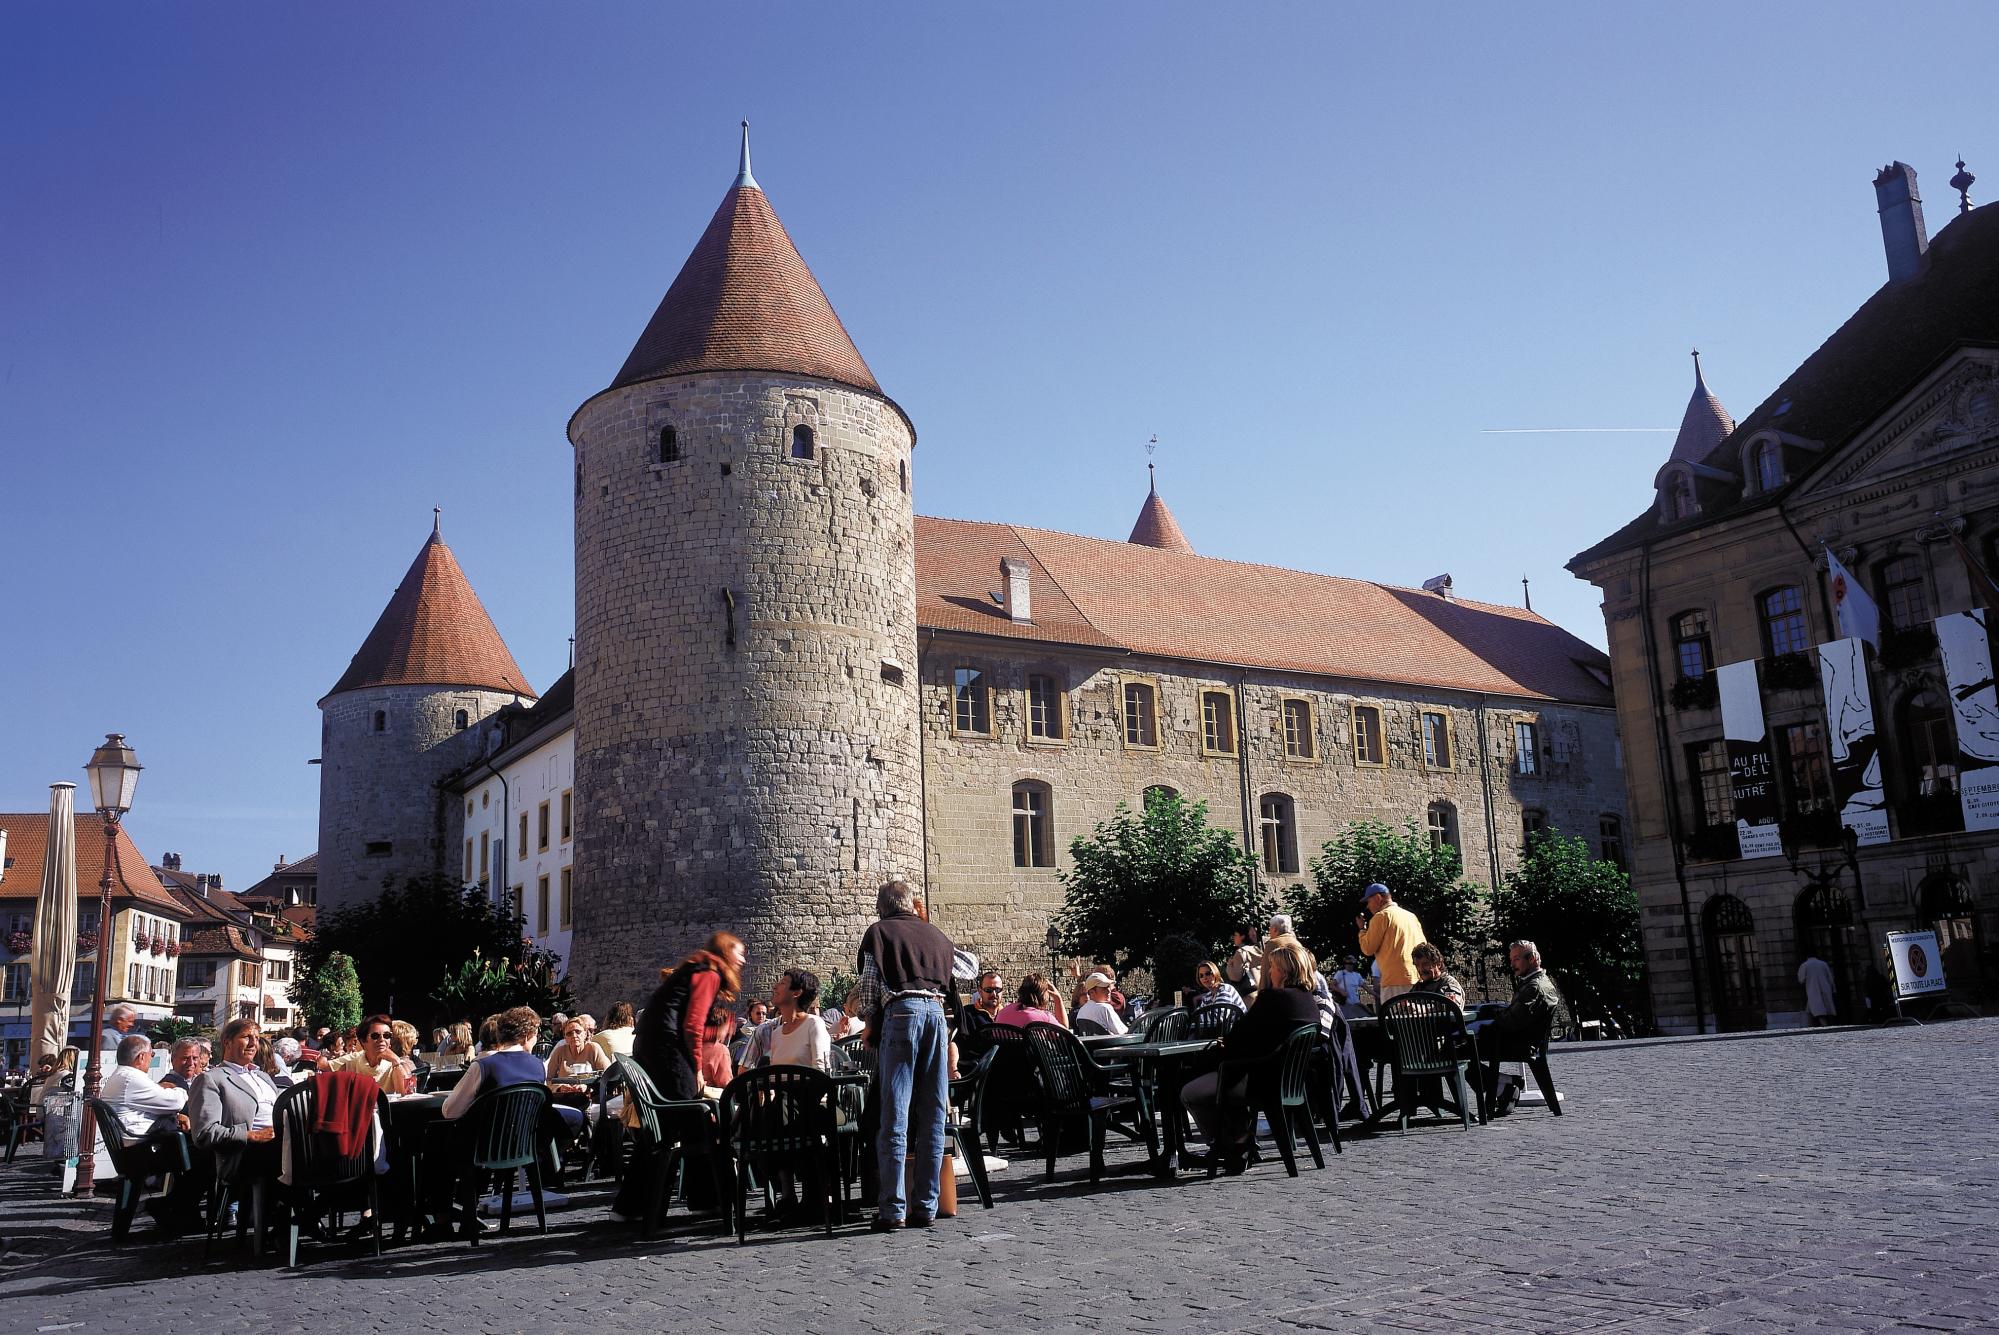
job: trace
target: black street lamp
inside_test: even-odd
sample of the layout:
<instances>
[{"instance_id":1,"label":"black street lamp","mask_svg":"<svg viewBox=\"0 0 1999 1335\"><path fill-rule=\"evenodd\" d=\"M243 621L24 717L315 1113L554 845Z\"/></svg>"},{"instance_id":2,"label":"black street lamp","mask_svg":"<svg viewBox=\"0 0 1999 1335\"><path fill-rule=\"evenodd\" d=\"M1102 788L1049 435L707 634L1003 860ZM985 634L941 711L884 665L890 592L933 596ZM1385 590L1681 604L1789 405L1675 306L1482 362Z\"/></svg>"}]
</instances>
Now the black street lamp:
<instances>
[{"instance_id":1,"label":"black street lamp","mask_svg":"<svg viewBox=\"0 0 1999 1335\"><path fill-rule=\"evenodd\" d=\"M122 734L112 734L98 747L85 767L95 808L101 816L105 836L98 919L97 952L91 1024L91 1044L85 1088L86 1100L99 1097L102 1072L104 1013L114 937L112 933L112 893L119 821L130 808L141 768ZM85 1132L79 1159L77 1191L87 1196L94 1191L95 1124L86 1110L82 1122Z\"/></svg>"},{"instance_id":2,"label":"black street lamp","mask_svg":"<svg viewBox=\"0 0 1999 1335\"><path fill-rule=\"evenodd\" d=\"M1048 978L1051 986L1055 983L1058 965L1057 963L1063 939L1059 928L1051 921L1046 933L1045 945L1049 958Z\"/></svg>"}]
</instances>

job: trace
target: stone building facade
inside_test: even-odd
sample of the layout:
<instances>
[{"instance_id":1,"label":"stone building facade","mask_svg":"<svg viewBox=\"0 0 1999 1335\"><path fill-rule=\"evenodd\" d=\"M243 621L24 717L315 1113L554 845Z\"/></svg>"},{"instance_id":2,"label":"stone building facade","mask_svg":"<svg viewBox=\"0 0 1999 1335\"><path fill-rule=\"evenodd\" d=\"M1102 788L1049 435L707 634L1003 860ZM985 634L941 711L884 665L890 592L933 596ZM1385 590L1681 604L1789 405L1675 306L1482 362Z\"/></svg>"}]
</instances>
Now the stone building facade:
<instances>
[{"instance_id":1,"label":"stone building facade","mask_svg":"<svg viewBox=\"0 0 1999 1335\"><path fill-rule=\"evenodd\" d=\"M1650 511L1572 561L1570 569L1602 590L1635 825L1631 847L1656 1012L1668 1030L1743 1029L1803 1023L1800 956L1812 951L1835 966L1843 1018L1863 1018L1887 931L1935 928L1953 996L1975 1000L1989 991L1999 910L1999 833L1968 812L1964 793L1999 754L1969 710L1991 695L1990 638L1976 625L1967 644L1985 657L1983 673L1951 673L1939 651L1939 626L1966 627L1956 614L1989 612L1999 598L1987 575L1999 557L1999 213L1968 206L1932 240L1926 234L1913 170L1895 163L1876 182L1891 278L1743 421L1733 422L1700 380ZM1731 776L1720 676L1745 663L1766 736ZM1882 629L1857 659L1863 667L1829 699L1820 663L1852 646L1865 609L1851 602L1845 629L1832 601L1840 579L1875 605ZM1748 800L1772 805L1776 829L1746 827Z\"/></svg>"}]
</instances>

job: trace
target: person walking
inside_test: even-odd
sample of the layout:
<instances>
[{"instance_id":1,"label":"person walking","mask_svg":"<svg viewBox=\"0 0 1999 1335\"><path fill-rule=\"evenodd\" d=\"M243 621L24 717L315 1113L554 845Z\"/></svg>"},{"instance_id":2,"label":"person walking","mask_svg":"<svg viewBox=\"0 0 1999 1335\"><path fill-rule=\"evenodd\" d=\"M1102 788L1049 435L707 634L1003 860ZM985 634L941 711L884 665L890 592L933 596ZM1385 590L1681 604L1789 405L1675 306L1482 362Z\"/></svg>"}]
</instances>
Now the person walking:
<instances>
[{"instance_id":1,"label":"person walking","mask_svg":"<svg viewBox=\"0 0 1999 1335\"><path fill-rule=\"evenodd\" d=\"M858 1012L867 1022L867 1042L877 1050L878 1135L877 1140L878 1201L870 1227L878 1232L931 1225L939 1209L939 1170L943 1162L950 1059L946 1012L960 1008L953 975L955 947L946 935L920 915L913 887L899 878L882 885L877 896L878 921L865 932L858 951ZM912 1163L906 1197L904 1159Z\"/></svg>"},{"instance_id":2,"label":"person walking","mask_svg":"<svg viewBox=\"0 0 1999 1335\"><path fill-rule=\"evenodd\" d=\"M1814 1027L1833 1025L1837 1020L1836 982L1833 968L1814 951L1807 950L1797 972L1797 981L1804 987L1809 1024Z\"/></svg>"}]
</instances>

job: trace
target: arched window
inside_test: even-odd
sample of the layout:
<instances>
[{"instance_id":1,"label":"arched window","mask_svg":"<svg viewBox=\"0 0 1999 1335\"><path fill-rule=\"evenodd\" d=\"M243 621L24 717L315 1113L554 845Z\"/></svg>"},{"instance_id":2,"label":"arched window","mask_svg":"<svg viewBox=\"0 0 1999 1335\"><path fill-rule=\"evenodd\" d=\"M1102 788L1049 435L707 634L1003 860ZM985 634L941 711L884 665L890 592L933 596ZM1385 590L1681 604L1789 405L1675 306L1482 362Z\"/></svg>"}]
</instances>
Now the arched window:
<instances>
[{"instance_id":1,"label":"arched window","mask_svg":"<svg viewBox=\"0 0 1999 1335\"><path fill-rule=\"evenodd\" d=\"M1054 866L1051 793L1047 784L1034 781L1021 781L1014 785L1012 791L1012 810L1014 841L1014 865L1019 868Z\"/></svg>"},{"instance_id":2,"label":"arched window","mask_svg":"<svg viewBox=\"0 0 1999 1335\"><path fill-rule=\"evenodd\" d=\"M811 459L815 457L815 438L813 430L809 425L799 424L793 427L791 435L791 457L797 459Z\"/></svg>"},{"instance_id":3,"label":"arched window","mask_svg":"<svg viewBox=\"0 0 1999 1335\"><path fill-rule=\"evenodd\" d=\"M1427 825L1432 849L1445 846L1460 847L1458 814L1454 804L1441 800L1430 803L1427 812Z\"/></svg>"},{"instance_id":4,"label":"arched window","mask_svg":"<svg viewBox=\"0 0 1999 1335\"><path fill-rule=\"evenodd\" d=\"M1745 904L1730 894L1713 895L1702 909L1702 922L1718 1028L1725 1033L1764 1028L1766 1021L1753 917Z\"/></svg>"},{"instance_id":5,"label":"arched window","mask_svg":"<svg viewBox=\"0 0 1999 1335\"><path fill-rule=\"evenodd\" d=\"M1684 612L1672 618L1671 627L1679 676L1692 679L1705 677L1714 667L1709 621L1706 611L1697 609Z\"/></svg>"},{"instance_id":6,"label":"arched window","mask_svg":"<svg viewBox=\"0 0 1999 1335\"><path fill-rule=\"evenodd\" d=\"M679 461L682 456L676 428L672 425L664 425L659 428L657 443L657 462L664 464Z\"/></svg>"},{"instance_id":7,"label":"arched window","mask_svg":"<svg viewBox=\"0 0 1999 1335\"><path fill-rule=\"evenodd\" d=\"M1852 949L1854 915L1850 901L1836 886L1821 884L1801 892L1794 904L1794 922L1797 950L1801 956L1807 953L1816 955L1830 965L1834 973L1837 1003L1841 1012L1850 1012L1848 996L1849 961Z\"/></svg>"},{"instance_id":8,"label":"arched window","mask_svg":"<svg viewBox=\"0 0 1999 1335\"><path fill-rule=\"evenodd\" d=\"M1770 656L1801 652L1809 646L1809 639L1801 587L1793 585L1770 590L1759 597L1758 604L1765 648Z\"/></svg>"},{"instance_id":9,"label":"arched window","mask_svg":"<svg viewBox=\"0 0 1999 1335\"><path fill-rule=\"evenodd\" d=\"M1687 473L1675 473L1668 481L1667 512L1669 519L1680 520L1693 517L1697 510L1695 494L1692 479Z\"/></svg>"},{"instance_id":10,"label":"arched window","mask_svg":"<svg viewBox=\"0 0 1999 1335\"><path fill-rule=\"evenodd\" d=\"M382 733L386 731L386 711L378 710L373 713L372 722L373 732Z\"/></svg>"},{"instance_id":11,"label":"arched window","mask_svg":"<svg viewBox=\"0 0 1999 1335\"><path fill-rule=\"evenodd\" d=\"M469 727L470 719L469 712L462 708L455 711L454 720L455 728L461 731Z\"/></svg>"},{"instance_id":12,"label":"arched window","mask_svg":"<svg viewBox=\"0 0 1999 1335\"><path fill-rule=\"evenodd\" d=\"M1178 798L1180 794L1178 790L1168 785L1151 785L1144 790L1142 798L1143 806L1149 807L1157 800L1168 800Z\"/></svg>"},{"instance_id":13,"label":"arched window","mask_svg":"<svg viewBox=\"0 0 1999 1335\"><path fill-rule=\"evenodd\" d=\"M1263 796L1259 805L1259 823L1264 871L1274 874L1295 874L1299 870L1295 805L1291 796L1279 793L1270 793Z\"/></svg>"},{"instance_id":14,"label":"arched window","mask_svg":"<svg viewBox=\"0 0 1999 1335\"><path fill-rule=\"evenodd\" d=\"M1754 462L1757 490L1762 493L1774 491L1785 482L1781 445L1775 441L1765 441L1759 445L1755 453Z\"/></svg>"},{"instance_id":15,"label":"arched window","mask_svg":"<svg viewBox=\"0 0 1999 1335\"><path fill-rule=\"evenodd\" d=\"M1884 562L1879 569L1880 608L1894 628L1908 630L1933 620L1925 582L1923 560L1917 555L1905 555Z\"/></svg>"}]
</instances>

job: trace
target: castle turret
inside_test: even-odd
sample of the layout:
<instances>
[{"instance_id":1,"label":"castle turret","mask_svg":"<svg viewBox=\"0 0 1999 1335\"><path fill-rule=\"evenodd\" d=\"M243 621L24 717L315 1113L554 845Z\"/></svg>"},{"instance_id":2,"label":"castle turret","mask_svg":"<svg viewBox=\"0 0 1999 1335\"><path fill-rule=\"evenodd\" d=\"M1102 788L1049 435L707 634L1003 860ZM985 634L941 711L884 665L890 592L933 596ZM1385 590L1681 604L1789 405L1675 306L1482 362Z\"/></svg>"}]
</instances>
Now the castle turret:
<instances>
[{"instance_id":1,"label":"castle turret","mask_svg":"<svg viewBox=\"0 0 1999 1335\"><path fill-rule=\"evenodd\" d=\"M412 877L461 870L453 853L462 824L455 802L445 802L436 786L441 778L470 762L479 750L478 722L507 704L535 696L435 525L431 534L342 677L322 700L321 782L318 902L323 912L369 898L386 883L399 884ZM475 882L493 869L474 866L464 878Z\"/></svg>"},{"instance_id":2,"label":"castle turret","mask_svg":"<svg viewBox=\"0 0 1999 1335\"><path fill-rule=\"evenodd\" d=\"M577 903L571 983L586 1006L645 997L657 973L720 928L744 938L755 977L792 964L847 969L884 879L922 877L911 452L914 428L878 385L750 172L746 126L740 172L610 387L581 405L569 424L575 464Z\"/></svg>"}]
</instances>

